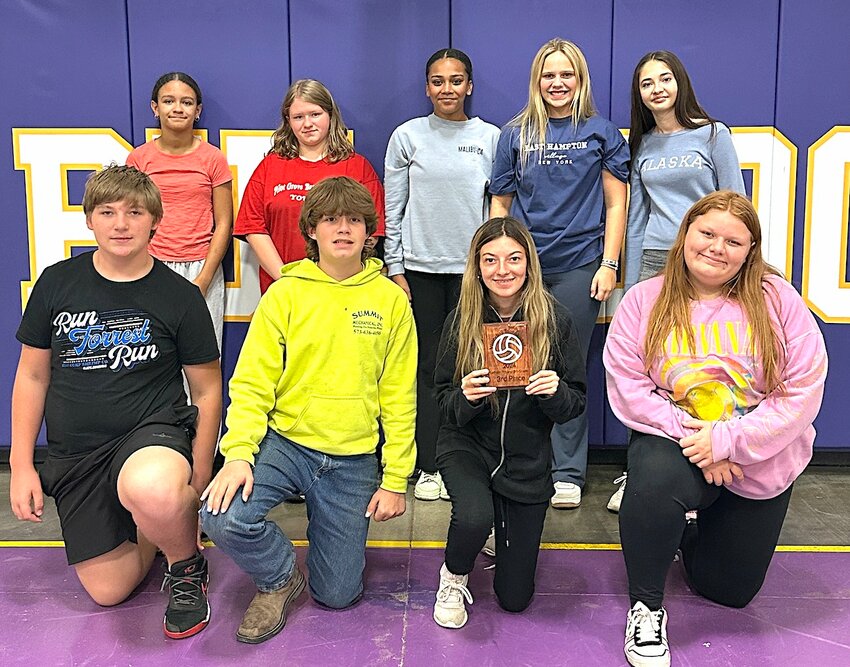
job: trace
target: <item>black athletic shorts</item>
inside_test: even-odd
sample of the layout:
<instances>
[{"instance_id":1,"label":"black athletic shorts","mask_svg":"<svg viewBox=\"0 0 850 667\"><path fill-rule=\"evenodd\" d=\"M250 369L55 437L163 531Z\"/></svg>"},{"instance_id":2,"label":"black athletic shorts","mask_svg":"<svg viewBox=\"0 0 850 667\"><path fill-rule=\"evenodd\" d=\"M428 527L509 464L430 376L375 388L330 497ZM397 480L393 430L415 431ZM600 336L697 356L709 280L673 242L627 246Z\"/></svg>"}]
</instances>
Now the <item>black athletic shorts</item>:
<instances>
[{"instance_id":1,"label":"black athletic shorts","mask_svg":"<svg viewBox=\"0 0 850 667\"><path fill-rule=\"evenodd\" d=\"M43 492L55 499L61 525L68 563L72 565L109 552L128 540L137 543L137 529L129 511L122 506L118 498L117 481L123 465L134 452L149 446L164 446L181 453L192 464L191 443L195 435L197 408L188 405L158 412L144 420L130 432L80 457L56 458L49 457L39 471Z\"/></svg>"}]
</instances>

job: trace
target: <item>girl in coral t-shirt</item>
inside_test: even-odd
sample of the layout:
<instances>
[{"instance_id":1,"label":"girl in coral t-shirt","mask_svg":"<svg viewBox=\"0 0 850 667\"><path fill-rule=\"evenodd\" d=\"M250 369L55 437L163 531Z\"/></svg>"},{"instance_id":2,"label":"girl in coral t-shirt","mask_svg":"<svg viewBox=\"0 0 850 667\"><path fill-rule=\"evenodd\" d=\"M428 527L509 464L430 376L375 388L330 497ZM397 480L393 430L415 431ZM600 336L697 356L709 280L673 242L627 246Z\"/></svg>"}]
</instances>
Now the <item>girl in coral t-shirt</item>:
<instances>
[{"instance_id":1,"label":"girl in coral t-shirt","mask_svg":"<svg viewBox=\"0 0 850 667\"><path fill-rule=\"evenodd\" d=\"M160 136L132 150L126 163L148 174L160 190L163 202L163 218L149 246L152 255L198 286L205 298L215 327L219 348L222 342L225 285L221 263L230 242L233 219L231 173L226 159L220 150L194 135L194 126L202 112L202 96L199 86L190 75L180 72L171 72L160 77L155 84L151 96L151 108L162 129Z\"/></svg>"}]
</instances>

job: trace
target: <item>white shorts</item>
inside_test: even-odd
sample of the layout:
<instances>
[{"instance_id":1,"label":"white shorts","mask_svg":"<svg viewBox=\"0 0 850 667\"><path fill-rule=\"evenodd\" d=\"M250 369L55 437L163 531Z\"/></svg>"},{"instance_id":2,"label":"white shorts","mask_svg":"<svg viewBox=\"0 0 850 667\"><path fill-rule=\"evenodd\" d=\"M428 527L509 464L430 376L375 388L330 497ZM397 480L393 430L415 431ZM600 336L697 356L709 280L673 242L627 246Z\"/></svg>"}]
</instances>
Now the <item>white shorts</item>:
<instances>
[{"instance_id":1,"label":"white shorts","mask_svg":"<svg viewBox=\"0 0 850 667\"><path fill-rule=\"evenodd\" d=\"M222 265L219 265L207 290L205 297L206 303L211 316L220 353L222 348L223 325L225 290L225 284ZM199 275L205 263L204 259L195 261L183 262L164 261L165 266L192 282Z\"/></svg>"}]
</instances>

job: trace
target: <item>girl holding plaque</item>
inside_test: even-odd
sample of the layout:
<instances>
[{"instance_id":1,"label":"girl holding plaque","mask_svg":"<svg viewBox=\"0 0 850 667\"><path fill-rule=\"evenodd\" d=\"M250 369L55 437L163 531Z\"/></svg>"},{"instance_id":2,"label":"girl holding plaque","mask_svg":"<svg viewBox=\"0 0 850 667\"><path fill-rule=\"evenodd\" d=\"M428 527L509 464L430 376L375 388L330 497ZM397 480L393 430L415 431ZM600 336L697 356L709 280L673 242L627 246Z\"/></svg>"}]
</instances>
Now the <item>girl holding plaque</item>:
<instances>
[{"instance_id":1,"label":"girl holding plaque","mask_svg":"<svg viewBox=\"0 0 850 667\"><path fill-rule=\"evenodd\" d=\"M436 393L443 419L437 439L437 464L452 502L452 513L433 619L444 628L461 628L467 621L466 603L472 603L467 578L491 528L495 524L496 572L493 586L499 603L506 611L523 611L531 601L541 534L549 500L552 494L551 473L552 450L550 437L553 425L573 418L585 408L585 379L584 360L569 313L545 290L535 245L526 227L512 217L490 219L474 234L464 271L458 307L446 319L437 355L435 378ZM490 374L484 363L483 324L522 321L527 324L527 348L522 353L531 355L532 373L525 387L498 390L490 384Z\"/></svg>"},{"instance_id":2,"label":"girl holding plaque","mask_svg":"<svg viewBox=\"0 0 850 667\"><path fill-rule=\"evenodd\" d=\"M544 281L557 301L568 308L573 318L582 354L586 356L601 302L606 301L616 286L618 265L626 218L626 184L629 156L628 148L617 126L596 113L592 99L589 73L585 56L575 44L562 39L552 39L541 47L532 63L527 106L502 130L495 158L491 182L491 216L513 215L530 229L539 255ZM553 477L555 492L551 500L553 507L564 509L579 507L586 472L588 439L586 414L583 410L576 420L556 426L552 436L554 457Z\"/></svg>"},{"instance_id":3,"label":"girl holding plaque","mask_svg":"<svg viewBox=\"0 0 850 667\"><path fill-rule=\"evenodd\" d=\"M417 467L422 471L414 488L414 496L422 501L447 497L436 466L436 443L439 420L433 382L437 348L441 329L447 315L456 305L470 241L476 229L488 218L489 200L487 193L499 129L477 117L469 117L464 106L473 91L473 69L469 56L457 49L446 48L435 52L425 64L426 92L433 106L433 114L407 121L395 129L389 141L385 157L386 225L384 258L390 278L404 289L410 299L416 324L419 347L417 382Z\"/></svg>"},{"instance_id":4,"label":"girl holding plaque","mask_svg":"<svg viewBox=\"0 0 850 667\"><path fill-rule=\"evenodd\" d=\"M819 411L828 366L823 338L812 315L797 291L762 259L760 221L750 201L736 192L721 191L705 196L689 209L669 252L663 274L639 283L629 290L617 310L608 334L603 357L607 373L609 402L615 414L632 432L628 453L628 481L620 512L620 532L632 606L627 619L625 654L631 665L667 667L670 663L663 598L666 575L678 548L693 591L715 602L737 608L747 605L760 589L779 538L794 481L810 460L815 432L812 423ZM686 523L685 510L698 509L697 522Z\"/></svg>"}]
</instances>

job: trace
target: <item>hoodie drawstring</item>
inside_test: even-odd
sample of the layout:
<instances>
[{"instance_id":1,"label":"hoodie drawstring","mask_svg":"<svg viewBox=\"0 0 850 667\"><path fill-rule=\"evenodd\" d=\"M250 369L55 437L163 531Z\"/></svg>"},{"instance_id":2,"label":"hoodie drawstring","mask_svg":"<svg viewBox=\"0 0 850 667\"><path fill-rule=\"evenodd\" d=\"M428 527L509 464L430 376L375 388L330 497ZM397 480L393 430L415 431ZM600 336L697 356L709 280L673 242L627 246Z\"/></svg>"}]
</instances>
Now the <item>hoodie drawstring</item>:
<instances>
[{"instance_id":1,"label":"hoodie drawstring","mask_svg":"<svg viewBox=\"0 0 850 667\"><path fill-rule=\"evenodd\" d=\"M506 499L500 495L500 502L502 518L501 522L505 537L505 546L510 547L509 525L508 514L508 508Z\"/></svg>"}]
</instances>

